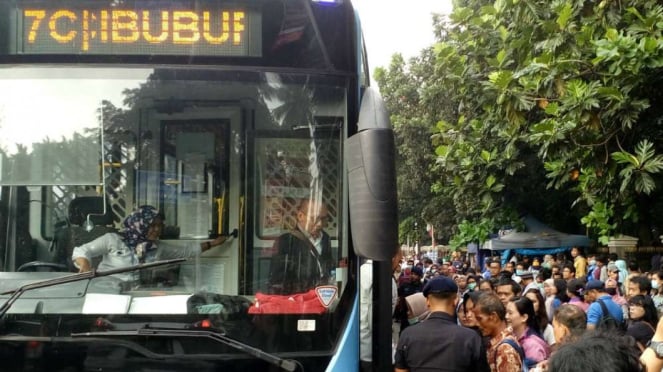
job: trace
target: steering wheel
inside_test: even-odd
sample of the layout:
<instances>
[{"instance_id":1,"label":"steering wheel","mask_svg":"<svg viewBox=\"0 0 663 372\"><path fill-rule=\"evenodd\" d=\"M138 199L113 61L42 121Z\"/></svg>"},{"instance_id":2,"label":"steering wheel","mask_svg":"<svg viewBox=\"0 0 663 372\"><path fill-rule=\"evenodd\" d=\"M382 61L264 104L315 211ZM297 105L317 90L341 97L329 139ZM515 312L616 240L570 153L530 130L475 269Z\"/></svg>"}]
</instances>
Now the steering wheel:
<instances>
[{"instance_id":1,"label":"steering wheel","mask_svg":"<svg viewBox=\"0 0 663 372\"><path fill-rule=\"evenodd\" d=\"M20 266L17 270L17 272L36 271L40 268L47 268L53 272L68 272L70 271L67 265L49 262L37 261L33 261L24 264Z\"/></svg>"},{"instance_id":2,"label":"steering wheel","mask_svg":"<svg viewBox=\"0 0 663 372\"><path fill-rule=\"evenodd\" d=\"M129 291L133 286L133 282L123 280L119 278L112 276L103 276L91 279L87 288L87 293L108 294L120 294Z\"/></svg>"}]
</instances>

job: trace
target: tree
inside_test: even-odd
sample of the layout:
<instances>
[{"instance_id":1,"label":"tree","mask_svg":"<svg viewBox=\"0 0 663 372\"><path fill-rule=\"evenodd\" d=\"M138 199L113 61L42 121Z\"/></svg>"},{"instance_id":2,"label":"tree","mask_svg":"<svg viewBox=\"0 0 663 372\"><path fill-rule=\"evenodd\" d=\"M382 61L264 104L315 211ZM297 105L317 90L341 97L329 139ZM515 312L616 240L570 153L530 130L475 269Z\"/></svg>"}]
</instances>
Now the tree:
<instances>
[{"instance_id":1,"label":"tree","mask_svg":"<svg viewBox=\"0 0 663 372\"><path fill-rule=\"evenodd\" d=\"M432 49L427 49L418 57L411 59L407 64L400 54L394 55L388 68L377 68L374 76L379 86L387 107L392 114L391 119L394 128L397 151L397 183L399 199L399 208L401 223L399 231L401 242L414 235L414 221L422 222L427 221L433 224L438 235L448 236L449 231L443 228L453 225L453 211L443 206L450 201L439 196L435 197L432 188L437 174L434 170L435 155L431 139L434 128L429 124L439 109L436 105L427 106L422 104L426 90L421 87L429 83L433 77L433 65L434 59Z\"/></svg>"},{"instance_id":2,"label":"tree","mask_svg":"<svg viewBox=\"0 0 663 372\"><path fill-rule=\"evenodd\" d=\"M504 211L529 209L536 201L550 205L539 212L561 222L563 216L581 222L603 242L615 231L638 234L646 241L651 225L663 222L655 211L663 210L660 202L661 166L661 116L660 72L663 65L663 7L655 1L605 0L598 2L563 0L528 0L510 1L458 0L448 21L439 19L436 26L442 34L434 49L433 73L418 85L419 100L412 111L434 105L441 109L423 118L425 126L434 127L433 142L436 158L431 164L437 181L432 188L442 200L453 200L455 221L491 219L496 223L504 218ZM393 105L397 118L402 108Z\"/></svg>"}]
</instances>

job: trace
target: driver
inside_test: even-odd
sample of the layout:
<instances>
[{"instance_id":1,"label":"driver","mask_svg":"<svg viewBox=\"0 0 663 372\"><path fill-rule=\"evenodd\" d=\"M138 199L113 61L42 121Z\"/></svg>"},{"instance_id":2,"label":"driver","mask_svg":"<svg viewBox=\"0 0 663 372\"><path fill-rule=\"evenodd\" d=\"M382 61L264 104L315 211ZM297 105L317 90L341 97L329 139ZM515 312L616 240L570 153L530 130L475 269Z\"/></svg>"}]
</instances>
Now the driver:
<instances>
[{"instance_id":1,"label":"driver","mask_svg":"<svg viewBox=\"0 0 663 372\"><path fill-rule=\"evenodd\" d=\"M223 244L229 236L221 236L211 241L201 242L200 247L200 252L178 249L166 249L166 247L158 248L157 242L161 233L164 218L157 209L151 206L141 206L124 219L124 231L108 233L90 242L74 248L72 258L74 265L82 272L90 271L92 259L96 257L101 257L101 261L98 266L98 271L106 271L153 261L160 259L185 258L196 255L211 248ZM116 274L119 279L128 280L135 280L133 273Z\"/></svg>"}]
</instances>

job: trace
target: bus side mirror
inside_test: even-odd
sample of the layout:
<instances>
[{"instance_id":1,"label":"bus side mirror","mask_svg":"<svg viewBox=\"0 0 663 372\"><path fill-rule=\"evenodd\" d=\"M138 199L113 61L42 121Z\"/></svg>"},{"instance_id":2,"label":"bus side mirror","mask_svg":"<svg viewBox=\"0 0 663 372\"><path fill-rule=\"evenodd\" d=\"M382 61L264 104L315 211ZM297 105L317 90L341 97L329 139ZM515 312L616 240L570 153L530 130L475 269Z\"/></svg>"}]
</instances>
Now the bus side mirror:
<instances>
[{"instance_id":1,"label":"bus side mirror","mask_svg":"<svg viewBox=\"0 0 663 372\"><path fill-rule=\"evenodd\" d=\"M347 168L351 235L355 252L359 256L382 261L391 259L399 248L398 243L398 223L395 163L395 148L394 135L384 103L379 93L369 88L364 93L359 115L358 132L345 141L345 153Z\"/></svg>"}]
</instances>

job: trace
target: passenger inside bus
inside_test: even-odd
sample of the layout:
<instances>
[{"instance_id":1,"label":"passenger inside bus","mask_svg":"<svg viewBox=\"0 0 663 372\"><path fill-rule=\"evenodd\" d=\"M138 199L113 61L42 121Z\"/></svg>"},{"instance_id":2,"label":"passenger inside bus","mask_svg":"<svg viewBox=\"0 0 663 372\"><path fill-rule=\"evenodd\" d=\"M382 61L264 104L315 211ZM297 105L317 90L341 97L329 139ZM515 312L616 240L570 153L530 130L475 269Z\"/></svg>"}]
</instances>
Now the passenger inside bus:
<instances>
[{"instance_id":1,"label":"passenger inside bus","mask_svg":"<svg viewBox=\"0 0 663 372\"><path fill-rule=\"evenodd\" d=\"M273 247L274 255L271 260L269 282L269 289L271 294L290 294L306 292L318 286L332 284L329 280L336 281L331 276L331 270L335 266L331 249L330 236L324 231L328 218L328 210L324 203L304 199L297 208L297 227L279 236L274 243Z\"/></svg>"},{"instance_id":2,"label":"passenger inside bus","mask_svg":"<svg viewBox=\"0 0 663 372\"><path fill-rule=\"evenodd\" d=\"M151 206L142 206L125 218L123 223L124 231L107 233L92 241L73 248L72 259L79 272L86 272L92 270L92 263L94 258L101 257L101 261L98 266L98 271L105 271L154 261L178 258L187 258L203 252L226 242L229 236L220 236L213 240L200 243L200 251L179 249L168 245L157 244L163 228L164 217L157 209ZM135 273L130 272L122 274L116 274L115 277L127 281L136 280Z\"/></svg>"}]
</instances>

